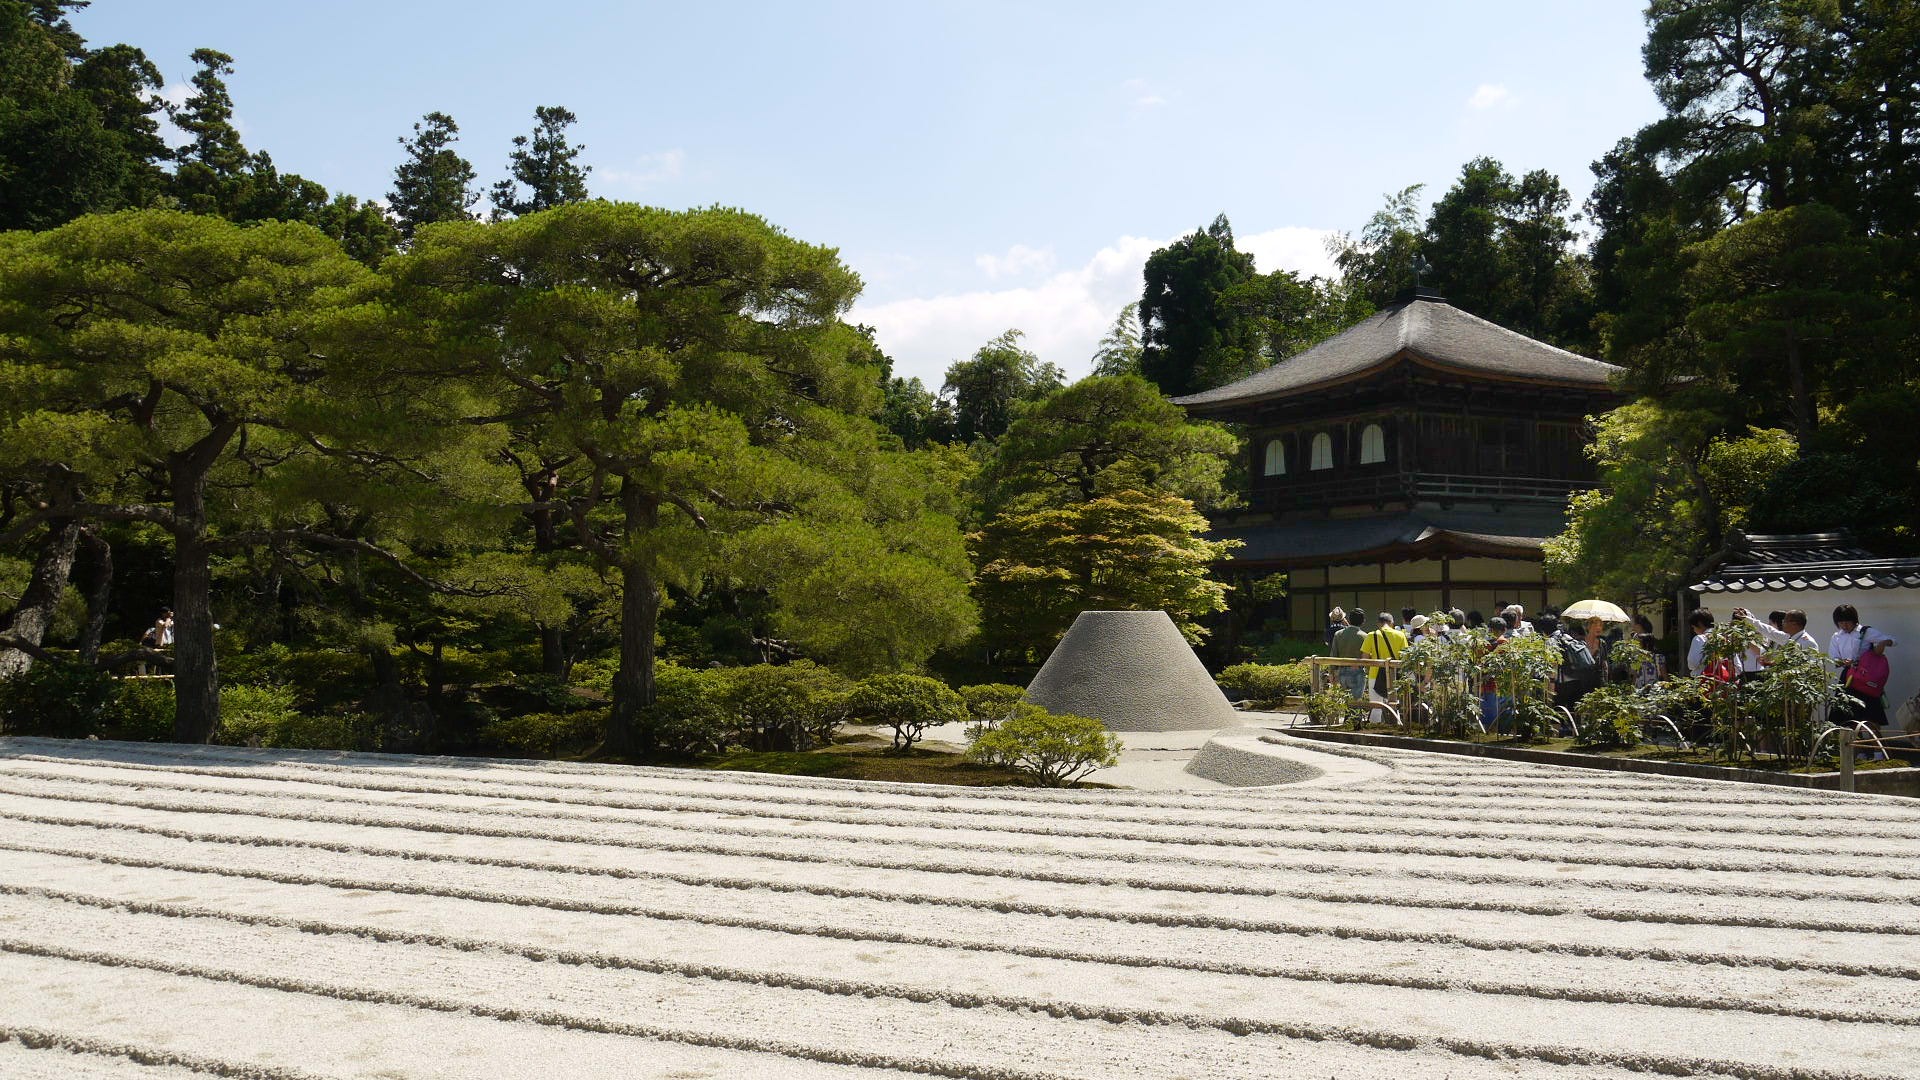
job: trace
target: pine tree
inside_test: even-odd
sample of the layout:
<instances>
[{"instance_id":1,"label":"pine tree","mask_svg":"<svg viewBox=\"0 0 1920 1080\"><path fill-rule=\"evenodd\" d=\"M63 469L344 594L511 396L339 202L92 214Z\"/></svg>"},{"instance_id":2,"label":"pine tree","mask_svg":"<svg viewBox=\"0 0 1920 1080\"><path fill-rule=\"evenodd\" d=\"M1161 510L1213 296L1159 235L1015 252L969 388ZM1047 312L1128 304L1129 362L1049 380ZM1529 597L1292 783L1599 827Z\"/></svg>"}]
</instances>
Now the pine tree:
<instances>
[{"instance_id":1,"label":"pine tree","mask_svg":"<svg viewBox=\"0 0 1920 1080\"><path fill-rule=\"evenodd\" d=\"M387 199L401 235L410 241L418 227L440 221L469 219L479 195L472 187L476 174L470 163L451 148L458 137L458 126L449 115L438 111L429 113L413 126L414 137L398 139L408 157L395 169L394 186Z\"/></svg>"},{"instance_id":2,"label":"pine tree","mask_svg":"<svg viewBox=\"0 0 1920 1080\"><path fill-rule=\"evenodd\" d=\"M536 128L531 136L515 136L509 159L509 177L496 182L491 191L494 221L516 217L588 199L586 177L592 167L575 164L586 146L569 144L566 129L577 121L576 114L561 106L542 106L535 109ZM523 199L520 190L523 184L528 191Z\"/></svg>"}]
</instances>

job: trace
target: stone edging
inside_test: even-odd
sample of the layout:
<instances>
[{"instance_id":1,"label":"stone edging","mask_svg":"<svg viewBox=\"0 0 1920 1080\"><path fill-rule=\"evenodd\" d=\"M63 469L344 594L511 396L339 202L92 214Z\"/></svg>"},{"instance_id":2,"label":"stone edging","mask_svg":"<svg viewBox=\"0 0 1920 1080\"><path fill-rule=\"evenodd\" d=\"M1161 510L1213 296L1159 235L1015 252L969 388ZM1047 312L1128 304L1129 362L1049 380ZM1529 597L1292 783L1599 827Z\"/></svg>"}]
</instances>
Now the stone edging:
<instances>
[{"instance_id":1,"label":"stone edging","mask_svg":"<svg viewBox=\"0 0 1920 1080\"><path fill-rule=\"evenodd\" d=\"M1838 772L1799 774L1718 766L1592 755L1319 728L1298 727L1285 730L1288 735L1312 740L1360 746L1385 747L1620 772L1741 782L1832 791L1841 791ZM1855 771L1855 793L1920 796L1920 767Z\"/></svg>"}]
</instances>

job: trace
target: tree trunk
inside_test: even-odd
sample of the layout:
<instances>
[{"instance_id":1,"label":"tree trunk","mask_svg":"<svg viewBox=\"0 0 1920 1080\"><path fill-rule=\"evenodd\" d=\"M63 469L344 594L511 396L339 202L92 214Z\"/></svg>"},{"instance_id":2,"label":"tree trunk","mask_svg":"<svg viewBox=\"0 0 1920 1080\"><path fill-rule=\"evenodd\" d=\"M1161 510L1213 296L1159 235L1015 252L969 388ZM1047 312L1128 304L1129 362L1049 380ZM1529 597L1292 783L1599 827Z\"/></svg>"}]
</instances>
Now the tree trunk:
<instances>
[{"instance_id":1,"label":"tree trunk","mask_svg":"<svg viewBox=\"0 0 1920 1080\"><path fill-rule=\"evenodd\" d=\"M69 581L81 528L75 521L49 523L49 534L35 562L29 582L6 623L0 625L0 633L35 646L41 646L56 609ZM26 672L34 663L31 655L17 650L0 649L0 679Z\"/></svg>"},{"instance_id":2,"label":"tree trunk","mask_svg":"<svg viewBox=\"0 0 1920 1080\"><path fill-rule=\"evenodd\" d=\"M550 676L563 679L567 676L568 668L564 628L557 626L540 626L540 633L542 668L543 673Z\"/></svg>"},{"instance_id":3,"label":"tree trunk","mask_svg":"<svg viewBox=\"0 0 1920 1080\"><path fill-rule=\"evenodd\" d=\"M630 562L623 566L620 632L620 662L612 683L613 694L604 747L609 753L631 757L650 757L656 748L650 725L641 724L641 712L654 702L655 637L660 607L658 584L647 567ZM627 537L643 533L654 525L657 509L645 495L629 483L620 494Z\"/></svg>"},{"instance_id":4,"label":"tree trunk","mask_svg":"<svg viewBox=\"0 0 1920 1080\"><path fill-rule=\"evenodd\" d=\"M410 746L415 727L413 714L400 673L399 666L386 646L369 646L364 649L373 672L374 690L370 703L381 720L383 735L381 749L395 751Z\"/></svg>"},{"instance_id":5,"label":"tree trunk","mask_svg":"<svg viewBox=\"0 0 1920 1080\"><path fill-rule=\"evenodd\" d=\"M83 663L93 666L97 661L111 602L114 569L111 543L92 529L83 529L80 539L89 554L91 580L86 599L88 618L80 644L80 657Z\"/></svg>"},{"instance_id":6,"label":"tree trunk","mask_svg":"<svg viewBox=\"0 0 1920 1080\"><path fill-rule=\"evenodd\" d=\"M1803 446L1813 435L1818 422L1816 409L1807 381L1804 358L1797 338L1789 335L1787 342L1787 364L1790 383L1791 407L1797 436Z\"/></svg>"},{"instance_id":7,"label":"tree trunk","mask_svg":"<svg viewBox=\"0 0 1920 1080\"><path fill-rule=\"evenodd\" d=\"M176 714L173 737L177 743L205 743L211 741L220 724L219 684L211 607L211 578L205 493L207 475L241 425L231 421L217 421L209 433L187 450L170 454L168 465L172 498L174 553L174 679Z\"/></svg>"},{"instance_id":8,"label":"tree trunk","mask_svg":"<svg viewBox=\"0 0 1920 1080\"><path fill-rule=\"evenodd\" d=\"M173 643L176 709L173 741L185 743L209 743L219 726L219 690L210 597L210 556L203 519L190 522L183 521L175 530L174 616Z\"/></svg>"},{"instance_id":9,"label":"tree trunk","mask_svg":"<svg viewBox=\"0 0 1920 1080\"><path fill-rule=\"evenodd\" d=\"M533 530L533 549L535 553L549 553L560 549L559 531L556 512L550 507L559 490L559 472L552 468L546 468L523 479L523 486L538 505L528 512ZM565 678L569 667L563 626L540 626L539 630L543 673L558 678Z\"/></svg>"}]
</instances>

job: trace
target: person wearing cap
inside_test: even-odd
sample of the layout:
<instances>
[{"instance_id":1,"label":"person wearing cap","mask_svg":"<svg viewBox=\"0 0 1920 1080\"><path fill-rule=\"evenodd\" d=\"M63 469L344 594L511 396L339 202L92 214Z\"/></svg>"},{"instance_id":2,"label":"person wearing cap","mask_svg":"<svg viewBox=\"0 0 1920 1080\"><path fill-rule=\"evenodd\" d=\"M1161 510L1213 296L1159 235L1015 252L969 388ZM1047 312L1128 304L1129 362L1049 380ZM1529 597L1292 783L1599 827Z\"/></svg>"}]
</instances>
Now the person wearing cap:
<instances>
[{"instance_id":1,"label":"person wearing cap","mask_svg":"<svg viewBox=\"0 0 1920 1080\"><path fill-rule=\"evenodd\" d=\"M1354 623L1354 613L1335 608L1330 614L1337 617L1338 628L1331 641L1330 650L1333 657L1345 659L1360 659L1366 634ZM1366 670L1358 666L1340 666L1333 669L1336 680L1354 700L1364 700L1366 696Z\"/></svg>"}]
</instances>

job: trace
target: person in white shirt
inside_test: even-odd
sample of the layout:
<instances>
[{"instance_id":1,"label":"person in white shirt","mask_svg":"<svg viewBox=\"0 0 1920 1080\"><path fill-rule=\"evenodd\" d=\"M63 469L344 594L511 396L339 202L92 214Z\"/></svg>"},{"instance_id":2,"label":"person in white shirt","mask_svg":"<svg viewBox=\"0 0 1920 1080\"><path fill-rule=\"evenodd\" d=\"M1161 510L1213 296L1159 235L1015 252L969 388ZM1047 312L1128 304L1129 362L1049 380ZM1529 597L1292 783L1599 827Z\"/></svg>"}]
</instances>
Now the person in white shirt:
<instances>
[{"instance_id":1,"label":"person in white shirt","mask_svg":"<svg viewBox=\"0 0 1920 1080\"><path fill-rule=\"evenodd\" d=\"M1686 655L1686 669L1689 674L1699 676L1708 674L1710 663L1706 655L1706 636L1716 625L1716 617L1708 609L1700 608L1689 613L1687 620L1689 629L1693 636ZM1731 668L1736 678L1748 670L1758 670L1758 663L1745 654L1731 658Z\"/></svg>"},{"instance_id":2,"label":"person in white shirt","mask_svg":"<svg viewBox=\"0 0 1920 1080\"><path fill-rule=\"evenodd\" d=\"M1827 655L1841 670L1841 679L1845 681L1848 669L1858 663L1864 651L1871 651L1884 658L1886 651L1898 644L1894 638L1870 626L1861 625L1856 607L1850 604L1841 604L1834 609L1833 619L1836 630L1829 640ZM1846 721L1864 721L1878 730L1886 725L1887 717L1883 695L1856 694L1863 705L1842 715L1839 709L1835 709L1835 719Z\"/></svg>"},{"instance_id":3,"label":"person in white shirt","mask_svg":"<svg viewBox=\"0 0 1920 1080\"><path fill-rule=\"evenodd\" d=\"M1506 605L1502 613L1511 629L1512 634L1524 636L1535 632L1535 628L1525 616L1523 606L1517 603Z\"/></svg>"},{"instance_id":4,"label":"person in white shirt","mask_svg":"<svg viewBox=\"0 0 1920 1080\"><path fill-rule=\"evenodd\" d=\"M1756 618L1750 609L1738 608L1735 612L1735 616L1758 628L1765 639L1772 644L1793 644L1817 652L1821 649L1815 638L1806 630L1807 618L1805 611L1796 608L1783 612L1780 627L1775 627L1768 622Z\"/></svg>"}]
</instances>

